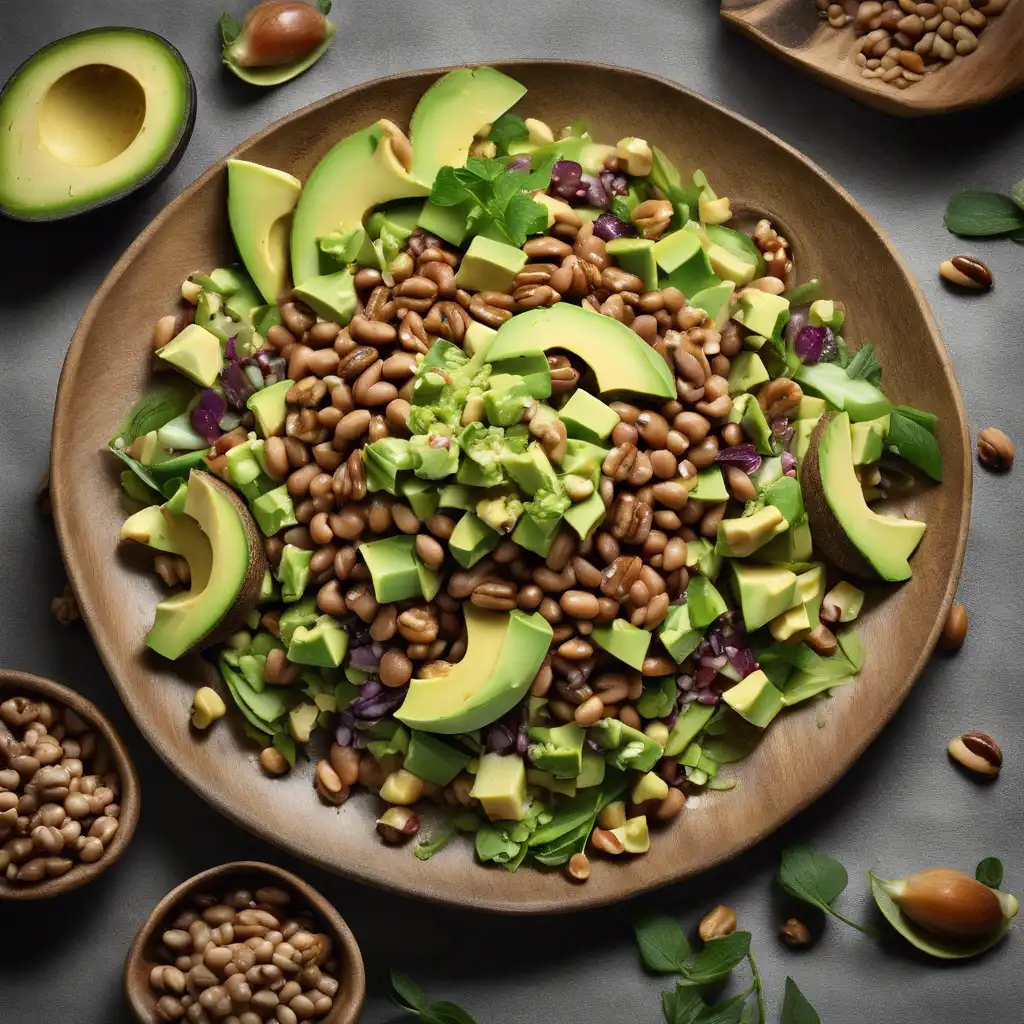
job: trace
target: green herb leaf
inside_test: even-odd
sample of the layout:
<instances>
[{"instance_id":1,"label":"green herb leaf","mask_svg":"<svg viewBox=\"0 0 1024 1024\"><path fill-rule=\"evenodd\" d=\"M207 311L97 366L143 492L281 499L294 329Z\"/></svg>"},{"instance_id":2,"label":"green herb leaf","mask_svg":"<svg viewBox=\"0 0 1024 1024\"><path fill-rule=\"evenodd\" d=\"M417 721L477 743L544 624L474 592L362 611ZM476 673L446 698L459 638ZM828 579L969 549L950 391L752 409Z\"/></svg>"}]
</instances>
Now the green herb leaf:
<instances>
[{"instance_id":1,"label":"green herb leaf","mask_svg":"<svg viewBox=\"0 0 1024 1024\"><path fill-rule=\"evenodd\" d=\"M524 120L515 114L507 113L498 117L493 123L488 139L495 144L497 151L500 155L506 155L510 143L528 137L528 131Z\"/></svg>"},{"instance_id":2,"label":"green herb leaf","mask_svg":"<svg viewBox=\"0 0 1024 1024\"><path fill-rule=\"evenodd\" d=\"M682 975L689 983L697 985L708 984L725 979L737 965L745 959L748 953L751 939L750 933L740 931L708 941L699 954L687 958L680 967Z\"/></svg>"},{"instance_id":3,"label":"green herb leaf","mask_svg":"<svg viewBox=\"0 0 1024 1024\"><path fill-rule=\"evenodd\" d=\"M430 1005L425 1012L421 1015L421 1019L431 1024L476 1024L474 1017L457 1005L447 1001L442 1001Z\"/></svg>"},{"instance_id":4,"label":"green herb leaf","mask_svg":"<svg viewBox=\"0 0 1024 1024\"><path fill-rule=\"evenodd\" d=\"M138 400L128 413L118 429L114 441L119 439L126 448L139 437L159 428L184 413L197 392L197 388L183 377L178 376L151 389Z\"/></svg>"},{"instance_id":5,"label":"green herb leaf","mask_svg":"<svg viewBox=\"0 0 1024 1024\"><path fill-rule=\"evenodd\" d=\"M395 1001L401 1008L415 1012L423 1011L428 1005L425 993L408 976L401 972L392 969L391 976L391 982L393 997Z\"/></svg>"},{"instance_id":6,"label":"green herb leaf","mask_svg":"<svg viewBox=\"0 0 1024 1024\"><path fill-rule=\"evenodd\" d=\"M293 737L289 733L281 731L274 734L273 741L273 747L283 754L288 763L291 768L295 767L297 754L296 743Z\"/></svg>"},{"instance_id":7,"label":"green herb leaf","mask_svg":"<svg viewBox=\"0 0 1024 1024\"><path fill-rule=\"evenodd\" d=\"M1024 212L1024 179L1021 179L1012 186L1010 195L1012 199L1019 208Z\"/></svg>"},{"instance_id":8,"label":"green herb leaf","mask_svg":"<svg viewBox=\"0 0 1024 1024\"><path fill-rule=\"evenodd\" d=\"M547 225L547 210L524 192L512 197L505 212L503 229L516 247L521 246L529 236L544 232Z\"/></svg>"},{"instance_id":9,"label":"green herb leaf","mask_svg":"<svg viewBox=\"0 0 1024 1024\"><path fill-rule=\"evenodd\" d=\"M976 190L959 192L949 200L944 220L947 229L957 235L969 237L982 237L1006 234L1024 228L1024 212L1014 199L999 193Z\"/></svg>"},{"instance_id":10,"label":"green herb leaf","mask_svg":"<svg viewBox=\"0 0 1024 1024\"><path fill-rule=\"evenodd\" d=\"M649 915L636 922L634 928L636 939L645 967L650 971L656 973L680 973L683 964L691 955L690 945L681 927L672 919L662 915Z\"/></svg>"},{"instance_id":11,"label":"green herb leaf","mask_svg":"<svg viewBox=\"0 0 1024 1024\"><path fill-rule=\"evenodd\" d=\"M475 840L476 853L480 861L485 863L489 861L499 864L508 864L517 858L520 852L521 843L512 840L505 828L494 824L489 824L484 826L476 833Z\"/></svg>"},{"instance_id":12,"label":"green herb leaf","mask_svg":"<svg viewBox=\"0 0 1024 1024\"><path fill-rule=\"evenodd\" d=\"M505 166L500 160L470 156L467 160L465 170L481 180L486 181L493 181L502 176L507 171Z\"/></svg>"},{"instance_id":13,"label":"green herb leaf","mask_svg":"<svg viewBox=\"0 0 1024 1024\"><path fill-rule=\"evenodd\" d=\"M747 1001L747 994L742 994L714 1006L708 1007L697 1016L694 1024L740 1024Z\"/></svg>"},{"instance_id":14,"label":"green herb leaf","mask_svg":"<svg viewBox=\"0 0 1024 1024\"><path fill-rule=\"evenodd\" d=\"M1003 864L997 857L987 857L980 862L976 869L976 879L983 884L992 889L1000 889L1003 879Z\"/></svg>"},{"instance_id":15,"label":"green herb leaf","mask_svg":"<svg viewBox=\"0 0 1024 1024\"><path fill-rule=\"evenodd\" d=\"M807 844L798 844L783 851L778 876L779 885L789 894L820 909L852 927L873 938L879 938L877 931L856 923L839 914L831 905L848 885L848 873L840 862L816 851Z\"/></svg>"},{"instance_id":16,"label":"green herb leaf","mask_svg":"<svg viewBox=\"0 0 1024 1024\"><path fill-rule=\"evenodd\" d=\"M699 1017L707 1008L703 1000L695 989L680 982L676 987L675 991L662 993L662 1009L668 1024L695 1024Z\"/></svg>"},{"instance_id":17,"label":"green herb leaf","mask_svg":"<svg viewBox=\"0 0 1024 1024\"><path fill-rule=\"evenodd\" d=\"M321 14L325 16L330 13L332 6L332 0L316 0L316 5Z\"/></svg>"},{"instance_id":18,"label":"green herb leaf","mask_svg":"<svg viewBox=\"0 0 1024 1024\"><path fill-rule=\"evenodd\" d=\"M752 976L752 986L756 994L757 1024L765 1024L765 1008L763 987L759 971L752 953L748 951L747 957ZM745 1008L744 1013L744 1017L748 1020L752 1019L753 1015L747 1013Z\"/></svg>"},{"instance_id":19,"label":"green herb leaf","mask_svg":"<svg viewBox=\"0 0 1024 1024\"><path fill-rule=\"evenodd\" d=\"M867 344L860 347L854 354L845 368L847 375L852 379L863 379L876 386L880 385L882 374L882 366L877 356L874 345Z\"/></svg>"},{"instance_id":20,"label":"green herb leaf","mask_svg":"<svg viewBox=\"0 0 1024 1024\"><path fill-rule=\"evenodd\" d=\"M904 459L938 482L942 482L942 462L941 453L937 440L929 430L918 422L902 414L897 408L891 412L889 430L885 442L886 450Z\"/></svg>"},{"instance_id":21,"label":"green herb leaf","mask_svg":"<svg viewBox=\"0 0 1024 1024\"><path fill-rule=\"evenodd\" d=\"M895 407L895 411L899 412L904 417L913 421L928 430L931 434L935 435L937 430L938 421L938 417L933 413L917 409L913 407L900 405Z\"/></svg>"},{"instance_id":22,"label":"green herb leaf","mask_svg":"<svg viewBox=\"0 0 1024 1024\"><path fill-rule=\"evenodd\" d=\"M820 1024L820 1018L816 1012L791 978L787 976L785 984L785 992L781 1020L781 1024Z\"/></svg>"},{"instance_id":23,"label":"green herb leaf","mask_svg":"<svg viewBox=\"0 0 1024 1024\"><path fill-rule=\"evenodd\" d=\"M458 832L455 824L447 824L438 828L427 838L421 839L414 848L413 853L417 860L424 861L428 860L435 854L445 847Z\"/></svg>"},{"instance_id":24,"label":"green herb leaf","mask_svg":"<svg viewBox=\"0 0 1024 1024\"><path fill-rule=\"evenodd\" d=\"M238 18L227 12L223 12L218 22L218 26L222 41L225 47L229 46L236 41L242 30L242 25Z\"/></svg>"},{"instance_id":25,"label":"green herb leaf","mask_svg":"<svg viewBox=\"0 0 1024 1024\"><path fill-rule=\"evenodd\" d=\"M467 191L465 186L458 176L455 168L446 166L439 169L432 186L429 200L435 205L445 207L458 205L467 199Z\"/></svg>"}]
</instances>

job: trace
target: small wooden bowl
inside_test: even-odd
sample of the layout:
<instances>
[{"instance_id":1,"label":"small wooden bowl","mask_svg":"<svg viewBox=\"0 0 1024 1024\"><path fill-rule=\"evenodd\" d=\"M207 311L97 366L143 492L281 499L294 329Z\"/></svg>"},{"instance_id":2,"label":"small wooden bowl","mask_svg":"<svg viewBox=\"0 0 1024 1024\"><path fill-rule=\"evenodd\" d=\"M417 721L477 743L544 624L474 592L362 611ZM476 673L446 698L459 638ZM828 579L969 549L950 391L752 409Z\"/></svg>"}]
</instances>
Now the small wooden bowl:
<instances>
[{"instance_id":1,"label":"small wooden bowl","mask_svg":"<svg viewBox=\"0 0 1024 1024\"><path fill-rule=\"evenodd\" d=\"M119 859L132 839L138 821L141 801L139 781L130 754L112 725L93 703L75 691L48 679L27 673L0 669L0 702L14 696L37 695L52 703L64 705L74 711L94 729L108 745L115 769L121 780L119 828L103 856L94 863L78 863L66 874L60 877L27 884L10 883L0 874L0 900L33 900L50 898L74 890L98 877Z\"/></svg>"},{"instance_id":2,"label":"small wooden bowl","mask_svg":"<svg viewBox=\"0 0 1024 1024\"><path fill-rule=\"evenodd\" d=\"M331 1013L317 1024L353 1024L359 1017L365 997L365 972L360 949L350 929L331 903L310 885L292 873L268 863L241 861L221 865L197 874L176 887L156 906L138 932L126 957L123 981L124 996L139 1024L155 1024L159 1019L156 1014L157 996L148 983L152 969L158 965L153 956L153 947L165 923L172 918L187 897L198 891L222 892L237 887L255 889L262 885L273 885L285 888L296 898L295 909L312 911L322 922L324 932L332 937L339 962L338 976L339 988Z\"/></svg>"}]
</instances>

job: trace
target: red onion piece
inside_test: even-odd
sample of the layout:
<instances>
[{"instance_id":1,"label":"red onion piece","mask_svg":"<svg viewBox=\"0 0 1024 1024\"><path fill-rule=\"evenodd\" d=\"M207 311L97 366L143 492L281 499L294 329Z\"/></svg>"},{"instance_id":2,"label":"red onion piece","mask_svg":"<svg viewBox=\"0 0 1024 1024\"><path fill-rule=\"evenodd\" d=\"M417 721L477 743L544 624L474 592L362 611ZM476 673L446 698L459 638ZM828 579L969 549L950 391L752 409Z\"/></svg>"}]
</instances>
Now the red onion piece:
<instances>
[{"instance_id":1,"label":"red onion piece","mask_svg":"<svg viewBox=\"0 0 1024 1024\"><path fill-rule=\"evenodd\" d=\"M725 465L731 465L736 466L748 474L755 473L762 463L761 457L752 443L744 443L723 449L716 455L715 461Z\"/></svg>"},{"instance_id":2,"label":"red onion piece","mask_svg":"<svg viewBox=\"0 0 1024 1024\"><path fill-rule=\"evenodd\" d=\"M610 241L614 239L635 236L636 232L632 225L627 224L617 217L610 213L605 213L598 217L594 222L593 226L594 234L606 241Z\"/></svg>"}]
</instances>

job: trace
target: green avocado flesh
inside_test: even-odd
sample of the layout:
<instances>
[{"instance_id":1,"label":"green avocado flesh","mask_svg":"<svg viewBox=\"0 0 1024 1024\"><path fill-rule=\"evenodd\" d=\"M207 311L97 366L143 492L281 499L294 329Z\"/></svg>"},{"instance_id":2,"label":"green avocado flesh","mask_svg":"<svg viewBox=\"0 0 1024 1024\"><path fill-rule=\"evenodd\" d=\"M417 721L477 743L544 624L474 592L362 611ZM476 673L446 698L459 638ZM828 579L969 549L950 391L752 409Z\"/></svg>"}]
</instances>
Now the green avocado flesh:
<instances>
[{"instance_id":1,"label":"green avocado flesh","mask_svg":"<svg viewBox=\"0 0 1024 1024\"><path fill-rule=\"evenodd\" d=\"M496 720L517 705L527 691L547 652L553 629L538 613L528 615L518 610L506 613L484 611L468 603L464 608L468 642L464 658L443 674L429 678L413 678L404 702L395 717L410 727L432 733L455 734L477 729Z\"/></svg>"},{"instance_id":2,"label":"green avocado flesh","mask_svg":"<svg viewBox=\"0 0 1024 1024\"><path fill-rule=\"evenodd\" d=\"M812 533L828 557L842 567L863 574L865 567L888 582L910 579L911 569L908 559L920 542L927 526L922 522L875 513L867 504L854 467L849 414L843 412L823 415L816 428L801 472Z\"/></svg>"},{"instance_id":3,"label":"green avocado flesh","mask_svg":"<svg viewBox=\"0 0 1024 1024\"><path fill-rule=\"evenodd\" d=\"M190 73L177 51L158 35L130 28L104 28L71 35L40 50L19 68L0 93L0 211L19 219L44 220L65 217L123 196L153 178L187 140L194 114L194 93Z\"/></svg>"}]
</instances>

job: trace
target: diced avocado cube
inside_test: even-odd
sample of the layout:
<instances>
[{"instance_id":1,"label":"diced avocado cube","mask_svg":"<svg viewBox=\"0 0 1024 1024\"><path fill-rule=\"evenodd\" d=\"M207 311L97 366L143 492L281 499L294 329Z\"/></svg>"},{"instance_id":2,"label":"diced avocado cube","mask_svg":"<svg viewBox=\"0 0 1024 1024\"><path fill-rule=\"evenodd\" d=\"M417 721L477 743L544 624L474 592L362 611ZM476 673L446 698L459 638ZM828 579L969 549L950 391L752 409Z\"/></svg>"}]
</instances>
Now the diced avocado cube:
<instances>
[{"instance_id":1,"label":"diced avocado cube","mask_svg":"<svg viewBox=\"0 0 1024 1024\"><path fill-rule=\"evenodd\" d=\"M573 722L557 727L536 727L529 730L530 745L529 754L531 763L539 769L550 773L557 778L577 778L582 768L582 756L586 732Z\"/></svg>"},{"instance_id":2,"label":"diced avocado cube","mask_svg":"<svg viewBox=\"0 0 1024 1024\"><path fill-rule=\"evenodd\" d=\"M781 336L782 329L788 321L790 313L787 299L754 289L745 289L740 297L740 308L734 318L750 331L768 338L777 338Z\"/></svg>"},{"instance_id":3,"label":"diced avocado cube","mask_svg":"<svg viewBox=\"0 0 1024 1024\"><path fill-rule=\"evenodd\" d=\"M670 286L675 287L687 295L692 295L718 282L698 236L688 229L683 228L662 237L654 245L654 255L658 265L664 273L660 282L662 288Z\"/></svg>"},{"instance_id":4,"label":"diced avocado cube","mask_svg":"<svg viewBox=\"0 0 1024 1024\"><path fill-rule=\"evenodd\" d=\"M808 521L805 517L790 525L788 530L755 552L751 557L756 561L772 563L799 563L809 561L813 554L812 538Z\"/></svg>"},{"instance_id":5,"label":"diced avocado cube","mask_svg":"<svg viewBox=\"0 0 1024 1024\"><path fill-rule=\"evenodd\" d=\"M721 329L729 321L735 289L730 279L703 289L688 298L688 304L692 307L705 310L717 329Z\"/></svg>"},{"instance_id":6,"label":"diced avocado cube","mask_svg":"<svg viewBox=\"0 0 1024 1024\"><path fill-rule=\"evenodd\" d=\"M283 549L280 562L277 569L277 578L281 585L281 596L283 602L288 603L298 601L304 593L309 576L309 566L313 552L302 549L288 543Z\"/></svg>"},{"instance_id":7,"label":"diced avocado cube","mask_svg":"<svg viewBox=\"0 0 1024 1024\"><path fill-rule=\"evenodd\" d=\"M875 419L855 423L851 423L851 442L854 465L868 465L878 461L882 455L884 439L887 435L890 417L886 415Z\"/></svg>"},{"instance_id":8,"label":"diced avocado cube","mask_svg":"<svg viewBox=\"0 0 1024 1024\"><path fill-rule=\"evenodd\" d=\"M495 548L501 540L501 535L485 523L474 512L467 512L456 525L448 542L448 549L455 560L464 568L469 568Z\"/></svg>"},{"instance_id":9,"label":"diced avocado cube","mask_svg":"<svg viewBox=\"0 0 1024 1024\"><path fill-rule=\"evenodd\" d=\"M716 553L714 545L708 539L699 537L687 542L686 557L686 565L688 569L696 568L699 573L710 580L714 580L718 577L723 559Z\"/></svg>"},{"instance_id":10,"label":"diced avocado cube","mask_svg":"<svg viewBox=\"0 0 1024 1024\"><path fill-rule=\"evenodd\" d=\"M468 486L460 484L447 484L440 491L438 497L438 508L452 508L467 511L471 511L475 509L479 496Z\"/></svg>"},{"instance_id":11,"label":"diced avocado cube","mask_svg":"<svg viewBox=\"0 0 1024 1024\"><path fill-rule=\"evenodd\" d=\"M531 496L546 488L554 488L558 486L557 475L542 447L538 442L532 442L522 454L508 453L502 456L502 464L509 476L526 494Z\"/></svg>"},{"instance_id":12,"label":"diced avocado cube","mask_svg":"<svg viewBox=\"0 0 1024 1024\"><path fill-rule=\"evenodd\" d=\"M419 214L417 223L425 232L432 234L456 246L461 246L470 230L470 217L476 205L470 200L458 205L442 207L432 203L428 198Z\"/></svg>"},{"instance_id":13,"label":"diced avocado cube","mask_svg":"<svg viewBox=\"0 0 1024 1024\"><path fill-rule=\"evenodd\" d=\"M749 391L770 379L768 372L758 354L752 351L742 351L733 358L728 379L729 389L729 394L734 395Z\"/></svg>"},{"instance_id":14,"label":"diced avocado cube","mask_svg":"<svg viewBox=\"0 0 1024 1024\"><path fill-rule=\"evenodd\" d=\"M606 440L620 420L618 414L601 400L578 388L559 413L559 417L563 422L570 437L595 443L599 443Z\"/></svg>"},{"instance_id":15,"label":"diced avocado cube","mask_svg":"<svg viewBox=\"0 0 1024 1024\"><path fill-rule=\"evenodd\" d=\"M631 793L631 802L638 805L650 800L662 800L668 793L668 784L659 776L652 772L647 772L636 783Z\"/></svg>"},{"instance_id":16,"label":"diced avocado cube","mask_svg":"<svg viewBox=\"0 0 1024 1024\"><path fill-rule=\"evenodd\" d=\"M744 258L739 255L712 241L707 250L708 258L714 272L722 279L733 282L737 285L745 285L750 283L754 278L757 272L757 263L751 258Z\"/></svg>"},{"instance_id":17,"label":"diced avocado cube","mask_svg":"<svg viewBox=\"0 0 1024 1024\"><path fill-rule=\"evenodd\" d=\"M318 618L318 612L315 595L311 595L300 600L282 612L279 622L279 629L281 638L285 643L289 643L296 629L301 626L308 627ZM253 649L256 650L256 641L265 634L258 634L253 643Z\"/></svg>"},{"instance_id":18,"label":"diced avocado cube","mask_svg":"<svg viewBox=\"0 0 1024 1024\"><path fill-rule=\"evenodd\" d=\"M506 534L512 531L525 510L522 502L514 493L478 500L476 507L476 514L480 520L493 530L501 534Z\"/></svg>"},{"instance_id":19,"label":"diced avocado cube","mask_svg":"<svg viewBox=\"0 0 1024 1024\"><path fill-rule=\"evenodd\" d=\"M591 495L582 501L573 504L566 512L564 516L565 521L573 528L581 539L585 539L597 524L603 520L607 511L599 493L595 490Z\"/></svg>"},{"instance_id":20,"label":"diced avocado cube","mask_svg":"<svg viewBox=\"0 0 1024 1024\"><path fill-rule=\"evenodd\" d=\"M552 394L551 375L546 353L538 351L501 360L493 365L494 375L515 374L524 380L530 396L539 400L548 398Z\"/></svg>"},{"instance_id":21,"label":"diced avocado cube","mask_svg":"<svg viewBox=\"0 0 1024 1024\"><path fill-rule=\"evenodd\" d=\"M796 599L797 581L795 573L781 566L767 565L753 565L735 560L732 564L734 586L741 608L747 630L751 633L794 605Z\"/></svg>"},{"instance_id":22,"label":"diced avocado cube","mask_svg":"<svg viewBox=\"0 0 1024 1024\"><path fill-rule=\"evenodd\" d=\"M589 750L583 750L581 770L576 780L577 789L589 788L600 785L604 781L606 770L606 762L600 754Z\"/></svg>"},{"instance_id":23,"label":"diced avocado cube","mask_svg":"<svg viewBox=\"0 0 1024 1024\"><path fill-rule=\"evenodd\" d=\"M715 710L715 706L702 704L696 701L692 701L686 705L677 718L670 732L669 738L664 749L665 757L677 756L684 752L701 732L707 724Z\"/></svg>"},{"instance_id":24,"label":"diced avocado cube","mask_svg":"<svg viewBox=\"0 0 1024 1024\"><path fill-rule=\"evenodd\" d=\"M474 320L467 328L463 341L464 350L471 356L483 355L496 334L496 330Z\"/></svg>"},{"instance_id":25,"label":"diced avocado cube","mask_svg":"<svg viewBox=\"0 0 1024 1024\"><path fill-rule=\"evenodd\" d=\"M796 411L795 420L803 420L808 419L817 421L827 408L827 404L824 399L812 395L804 394L801 399Z\"/></svg>"},{"instance_id":26,"label":"diced avocado cube","mask_svg":"<svg viewBox=\"0 0 1024 1024\"><path fill-rule=\"evenodd\" d=\"M686 767L695 768L699 761L702 753L701 745L695 742L691 742L685 748L679 757L678 762L681 766Z\"/></svg>"},{"instance_id":27,"label":"diced avocado cube","mask_svg":"<svg viewBox=\"0 0 1024 1024\"><path fill-rule=\"evenodd\" d=\"M480 802L489 821L504 820L520 821L524 819L527 793L525 763L518 755L502 755L487 752L480 759L480 763L470 795Z\"/></svg>"},{"instance_id":28,"label":"diced avocado cube","mask_svg":"<svg viewBox=\"0 0 1024 1024\"><path fill-rule=\"evenodd\" d=\"M484 392L483 399L488 422L492 425L506 427L519 423L522 419L524 409L531 396L525 381L521 376L510 374L497 374L490 378L488 390Z\"/></svg>"},{"instance_id":29,"label":"diced avocado cube","mask_svg":"<svg viewBox=\"0 0 1024 1024\"><path fill-rule=\"evenodd\" d=\"M700 643L704 634L702 629L693 627L690 620L690 610L687 604L672 606L659 629L659 636L664 647L677 663L682 663L696 648Z\"/></svg>"},{"instance_id":30,"label":"diced avocado cube","mask_svg":"<svg viewBox=\"0 0 1024 1024\"><path fill-rule=\"evenodd\" d=\"M358 551L369 569L376 599L379 604L388 604L420 596L423 592L423 581L421 573L421 564L415 552L415 537L404 535L397 535L359 545Z\"/></svg>"},{"instance_id":31,"label":"diced avocado cube","mask_svg":"<svg viewBox=\"0 0 1024 1024\"><path fill-rule=\"evenodd\" d=\"M609 447L600 445L581 439L569 438L566 445L566 454L562 463L561 469L564 474L574 474L592 479L596 485L599 481L602 464L609 451Z\"/></svg>"},{"instance_id":32,"label":"diced avocado cube","mask_svg":"<svg viewBox=\"0 0 1024 1024\"><path fill-rule=\"evenodd\" d=\"M271 486L271 481L265 474L259 457L262 453L263 441L256 441L234 446L226 453L227 471L231 484L250 502L255 500Z\"/></svg>"},{"instance_id":33,"label":"diced avocado cube","mask_svg":"<svg viewBox=\"0 0 1024 1024\"><path fill-rule=\"evenodd\" d=\"M627 820L624 826L611 830L623 845L625 852L636 855L646 853L650 848L649 828L646 816L640 815Z\"/></svg>"},{"instance_id":34,"label":"diced avocado cube","mask_svg":"<svg viewBox=\"0 0 1024 1024\"><path fill-rule=\"evenodd\" d=\"M553 519L540 523L527 512L520 519L516 526L511 538L516 544L545 558L557 534L560 523L560 519Z\"/></svg>"},{"instance_id":35,"label":"diced avocado cube","mask_svg":"<svg viewBox=\"0 0 1024 1024\"><path fill-rule=\"evenodd\" d=\"M337 621L329 616L324 615L317 618L312 627L298 626L293 633L288 646L287 658L292 663L330 668L336 668L340 666L348 650L348 635Z\"/></svg>"},{"instance_id":36,"label":"diced avocado cube","mask_svg":"<svg viewBox=\"0 0 1024 1024\"><path fill-rule=\"evenodd\" d=\"M437 443L438 435L416 435L410 439L409 449L413 462L413 471L418 478L430 480L439 480L456 473L458 468L460 448L453 442L447 445Z\"/></svg>"},{"instance_id":37,"label":"diced avocado cube","mask_svg":"<svg viewBox=\"0 0 1024 1024\"><path fill-rule=\"evenodd\" d=\"M344 326L349 323L355 313L358 301L353 276L347 268L335 273L306 279L301 286L294 289L294 295L305 303L324 319L334 321Z\"/></svg>"},{"instance_id":38,"label":"diced avocado cube","mask_svg":"<svg viewBox=\"0 0 1024 1024\"><path fill-rule=\"evenodd\" d=\"M603 719L591 728L591 734L595 740L606 752L606 762L621 770L650 771L660 759L663 751L662 747L656 740L616 719Z\"/></svg>"},{"instance_id":39,"label":"diced avocado cube","mask_svg":"<svg viewBox=\"0 0 1024 1024\"><path fill-rule=\"evenodd\" d=\"M811 439L817 421L808 419L806 420L797 420L793 423L794 435L791 447L791 451L797 461L797 471L801 472L804 459L809 451Z\"/></svg>"},{"instance_id":40,"label":"diced avocado cube","mask_svg":"<svg viewBox=\"0 0 1024 1024\"><path fill-rule=\"evenodd\" d=\"M728 418L730 422L740 423L746 435L754 445L756 450L763 456L773 456L775 451L771 430L755 396L744 392L736 397L732 409Z\"/></svg>"},{"instance_id":41,"label":"diced avocado cube","mask_svg":"<svg viewBox=\"0 0 1024 1024\"><path fill-rule=\"evenodd\" d=\"M168 343L159 349L156 354L162 360L173 366L194 382L203 387L210 387L218 380L223 364L223 357L220 338L203 327L193 323L186 327Z\"/></svg>"},{"instance_id":42,"label":"diced avocado cube","mask_svg":"<svg viewBox=\"0 0 1024 1024\"><path fill-rule=\"evenodd\" d=\"M785 520L791 523L798 521L805 515L805 511L800 484L795 477L783 476L763 489L763 495L768 504L777 508Z\"/></svg>"},{"instance_id":43,"label":"diced avocado cube","mask_svg":"<svg viewBox=\"0 0 1024 1024\"><path fill-rule=\"evenodd\" d=\"M690 498L709 504L716 504L727 501L729 497L725 484L721 468L716 464L705 469L697 471L697 484L690 492Z\"/></svg>"},{"instance_id":44,"label":"diced avocado cube","mask_svg":"<svg viewBox=\"0 0 1024 1024\"><path fill-rule=\"evenodd\" d=\"M825 595L822 604L822 614L831 622L847 623L855 620L860 614L865 598L864 592L846 581L841 581Z\"/></svg>"},{"instance_id":45,"label":"diced avocado cube","mask_svg":"<svg viewBox=\"0 0 1024 1024\"><path fill-rule=\"evenodd\" d=\"M471 241L456 275L456 286L472 291L487 291L510 292L515 278L526 263L527 257L522 250L503 242L477 235Z\"/></svg>"},{"instance_id":46,"label":"diced avocado cube","mask_svg":"<svg viewBox=\"0 0 1024 1024\"><path fill-rule=\"evenodd\" d=\"M286 485L282 485L261 495L250 503L250 508L264 536L273 536L286 527L297 525L294 505Z\"/></svg>"},{"instance_id":47,"label":"diced avocado cube","mask_svg":"<svg viewBox=\"0 0 1024 1024\"><path fill-rule=\"evenodd\" d=\"M594 626L591 635L592 640L619 660L639 671L642 667L653 635L647 630L634 626L625 619L616 618L610 624Z\"/></svg>"},{"instance_id":48,"label":"diced avocado cube","mask_svg":"<svg viewBox=\"0 0 1024 1024\"><path fill-rule=\"evenodd\" d=\"M320 712L319 708L313 703L302 703L290 711L288 716L290 732L295 740L300 743L308 743L312 732L316 726Z\"/></svg>"},{"instance_id":49,"label":"diced avocado cube","mask_svg":"<svg viewBox=\"0 0 1024 1024\"><path fill-rule=\"evenodd\" d=\"M776 536L788 529L789 524L779 509L773 505L767 505L750 515L725 519L720 522L717 536L716 553L733 558L744 558L749 556Z\"/></svg>"},{"instance_id":50,"label":"diced avocado cube","mask_svg":"<svg viewBox=\"0 0 1024 1024\"><path fill-rule=\"evenodd\" d=\"M550 792L569 797L575 796L577 791L577 782L575 778L569 779L561 779L548 772L535 769L527 769L526 778L528 786L545 789Z\"/></svg>"},{"instance_id":51,"label":"diced avocado cube","mask_svg":"<svg viewBox=\"0 0 1024 1024\"><path fill-rule=\"evenodd\" d=\"M760 728L765 728L783 708L783 694L773 686L764 672L759 669L747 676L741 682L723 692L722 699L747 721Z\"/></svg>"},{"instance_id":52,"label":"diced avocado cube","mask_svg":"<svg viewBox=\"0 0 1024 1024\"><path fill-rule=\"evenodd\" d=\"M283 380L254 393L247 400L247 407L253 413L260 436L264 438L282 434L284 430L287 411L286 395L295 382L289 380Z\"/></svg>"},{"instance_id":53,"label":"diced avocado cube","mask_svg":"<svg viewBox=\"0 0 1024 1024\"><path fill-rule=\"evenodd\" d=\"M726 603L715 586L706 576L695 576L689 581L686 592L686 605L689 609L690 626L694 629L701 629L709 625L728 610Z\"/></svg>"},{"instance_id":54,"label":"diced avocado cube","mask_svg":"<svg viewBox=\"0 0 1024 1024\"><path fill-rule=\"evenodd\" d=\"M267 604L274 600L277 593L277 585L270 570L268 568L264 574L258 599L259 604Z\"/></svg>"},{"instance_id":55,"label":"diced avocado cube","mask_svg":"<svg viewBox=\"0 0 1024 1024\"><path fill-rule=\"evenodd\" d=\"M817 326L826 326L834 332L838 332L842 328L845 318L844 312L835 308L834 302L830 300L819 299L812 302L809 307L808 316L810 324Z\"/></svg>"},{"instance_id":56,"label":"diced avocado cube","mask_svg":"<svg viewBox=\"0 0 1024 1024\"><path fill-rule=\"evenodd\" d=\"M414 729L410 731L409 744L403 767L421 779L439 786L448 786L470 761L470 752L454 746L429 733Z\"/></svg>"},{"instance_id":57,"label":"diced avocado cube","mask_svg":"<svg viewBox=\"0 0 1024 1024\"><path fill-rule=\"evenodd\" d=\"M412 477L402 482L399 486L402 495L414 513L421 522L425 521L434 514L438 506L439 495L436 485L431 481L427 481Z\"/></svg>"},{"instance_id":58,"label":"diced avocado cube","mask_svg":"<svg viewBox=\"0 0 1024 1024\"><path fill-rule=\"evenodd\" d=\"M655 256L655 242L649 239L629 238L620 238L609 241L606 245L607 253L614 257L621 268L643 280L643 291L655 291L658 287L658 268Z\"/></svg>"}]
</instances>

